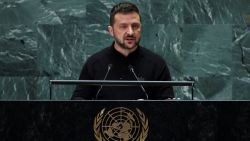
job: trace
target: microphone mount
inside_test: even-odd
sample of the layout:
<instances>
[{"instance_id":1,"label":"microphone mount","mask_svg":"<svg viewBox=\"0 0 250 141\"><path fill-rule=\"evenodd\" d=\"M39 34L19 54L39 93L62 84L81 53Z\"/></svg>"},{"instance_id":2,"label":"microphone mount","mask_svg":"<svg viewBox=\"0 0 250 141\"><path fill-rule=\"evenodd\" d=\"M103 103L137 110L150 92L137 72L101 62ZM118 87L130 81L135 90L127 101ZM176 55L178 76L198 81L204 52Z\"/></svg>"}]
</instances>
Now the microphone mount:
<instances>
[{"instance_id":1,"label":"microphone mount","mask_svg":"<svg viewBox=\"0 0 250 141\"><path fill-rule=\"evenodd\" d=\"M128 67L129 69L132 73L136 79L137 81L141 81L137 78L139 77L137 76L132 65L129 65ZM144 85L140 85L141 90L143 91L145 95L147 100L148 100L148 95L144 87L142 86Z\"/></svg>"},{"instance_id":2,"label":"microphone mount","mask_svg":"<svg viewBox=\"0 0 250 141\"><path fill-rule=\"evenodd\" d=\"M112 67L112 64L109 64L107 70L107 71L105 75L103 80L107 80L106 79ZM96 95L95 99L97 100L98 98L98 96L103 87L103 85L100 85L100 87L97 92Z\"/></svg>"}]
</instances>

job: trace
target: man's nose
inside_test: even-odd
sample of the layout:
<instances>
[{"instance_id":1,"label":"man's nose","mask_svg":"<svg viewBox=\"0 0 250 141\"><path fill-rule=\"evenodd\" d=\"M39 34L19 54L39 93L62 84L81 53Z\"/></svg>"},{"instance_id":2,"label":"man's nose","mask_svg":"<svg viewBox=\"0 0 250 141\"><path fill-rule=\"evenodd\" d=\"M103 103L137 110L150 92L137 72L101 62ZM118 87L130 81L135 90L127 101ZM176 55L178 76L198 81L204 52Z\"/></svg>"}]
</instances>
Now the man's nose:
<instances>
[{"instance_id":1,"label":"man's nose","mask_svg":"<svg viewBox=\"0 0 250 141\"><path fill-rule=\"evenodd\" d=\"M127 34L132 35L134 34L134 31L132 27L130 25L128 28Z\"/></svg>"}]
</instances>

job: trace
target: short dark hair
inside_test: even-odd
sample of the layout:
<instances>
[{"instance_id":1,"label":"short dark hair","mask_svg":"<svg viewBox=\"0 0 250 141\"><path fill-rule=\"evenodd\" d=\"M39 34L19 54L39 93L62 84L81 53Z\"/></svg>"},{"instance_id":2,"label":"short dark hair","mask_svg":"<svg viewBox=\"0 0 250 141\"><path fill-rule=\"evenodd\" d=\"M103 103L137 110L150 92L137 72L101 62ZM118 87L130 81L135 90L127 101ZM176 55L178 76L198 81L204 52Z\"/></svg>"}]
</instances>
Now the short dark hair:
<instances>
[{"instance_id":1,"label":"short dark hair","mask_svg":"<svg viewBox=\"0 0 250 141\"><path fill-rule=\"evenodd\" d=\"M110 25L112 26L114 23L114 18L117 13L121 13L125 14L135 12L139 14L140 17L140 13L138 8L135 4L128 2L122 2L117 4L111 9L110 16ZM141 17L140 18L141 20Z\"/></svg>"}]
</instances>

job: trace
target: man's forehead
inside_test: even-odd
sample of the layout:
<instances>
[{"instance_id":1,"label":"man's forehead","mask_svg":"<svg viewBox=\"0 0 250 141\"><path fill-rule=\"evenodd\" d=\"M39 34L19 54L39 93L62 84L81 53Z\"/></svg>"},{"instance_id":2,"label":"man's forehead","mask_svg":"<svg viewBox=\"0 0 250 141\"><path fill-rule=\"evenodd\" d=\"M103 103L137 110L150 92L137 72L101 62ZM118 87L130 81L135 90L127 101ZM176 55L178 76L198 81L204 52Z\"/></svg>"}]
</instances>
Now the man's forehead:
<instances>
[{"instance_id":1,"label":"man's forehead","mask_svg":"<svg viewBox=\"0 0 250 141\"><path fill-rule=\"evenodd\" d=\"M117 21L122 22L126 22L128 20L135 22L140 23L140 17L138 13L134 12L130 13L117 13L114 18L116 22Z\"/></svg>"}]
</instances>

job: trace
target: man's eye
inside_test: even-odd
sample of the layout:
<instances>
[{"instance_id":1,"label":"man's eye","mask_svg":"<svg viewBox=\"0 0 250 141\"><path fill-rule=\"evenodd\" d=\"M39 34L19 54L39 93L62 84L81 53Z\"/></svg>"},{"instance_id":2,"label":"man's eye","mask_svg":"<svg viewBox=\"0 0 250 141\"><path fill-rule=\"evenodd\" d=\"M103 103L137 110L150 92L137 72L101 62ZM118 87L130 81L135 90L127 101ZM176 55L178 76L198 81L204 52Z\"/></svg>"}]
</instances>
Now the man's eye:
<instances>
[{"instance_id":1,"label":"man's eye","mask_svg":"<svg viewBox=\"0 0 250 141\"><path fill-rule=\"evenodd\" d=\"M126 29L128 27L125 25L121 25L120 28L122 29Z\"/></svg>"},{"instance_id":2,"label":"man's eye","mask_svg":"<svg viewBox=\"0 0 250 141\"><path fill-rule=\"evenodd\" d=\"M136 29L140 28L140 25L139 24L136 24L132 25L133 30L134 29Z\"/></svg>"}]
</instances>

